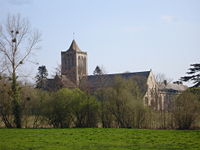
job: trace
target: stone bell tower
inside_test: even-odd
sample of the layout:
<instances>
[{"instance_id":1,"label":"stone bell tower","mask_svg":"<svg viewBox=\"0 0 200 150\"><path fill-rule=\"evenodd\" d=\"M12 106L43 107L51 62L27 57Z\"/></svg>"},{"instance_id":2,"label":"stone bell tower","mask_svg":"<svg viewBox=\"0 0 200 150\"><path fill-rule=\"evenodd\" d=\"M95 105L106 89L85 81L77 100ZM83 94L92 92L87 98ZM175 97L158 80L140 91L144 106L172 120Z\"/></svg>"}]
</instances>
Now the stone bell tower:
<instances>
[{"instance_id":1,"label":"stone bell tower","mask_svg":"<svg viewBox=\"0 0 200 150\"><path fill-rule=\"evenodd\" d=\"M61 73L62 75L66 75L68 79L70 79L74 84L79 85L79 82L82 78L83 77L87 75L87 52L84 52L80 50L75 40L73 40L68 50L66 51L62 51L61 54Z\"/></svg>"}]
</instances>

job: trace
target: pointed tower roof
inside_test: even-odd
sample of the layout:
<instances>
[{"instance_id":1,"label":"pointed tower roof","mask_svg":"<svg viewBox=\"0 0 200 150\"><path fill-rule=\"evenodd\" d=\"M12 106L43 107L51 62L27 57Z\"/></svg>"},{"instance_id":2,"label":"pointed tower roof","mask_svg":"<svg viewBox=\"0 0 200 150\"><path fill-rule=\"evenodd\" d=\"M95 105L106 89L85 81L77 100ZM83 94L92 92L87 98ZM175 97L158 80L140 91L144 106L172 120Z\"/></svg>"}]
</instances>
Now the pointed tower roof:
<instances>
[{"instance_id":1,"label":"pointed tower roof","mask_svg":"<svg viewBox=\"0 0 200 150\"><path fill-rule=\"evenodd\" d=\"M75 40L73 40L68 50L81 51L77 44Z\"/></svg>"}]
</instances>

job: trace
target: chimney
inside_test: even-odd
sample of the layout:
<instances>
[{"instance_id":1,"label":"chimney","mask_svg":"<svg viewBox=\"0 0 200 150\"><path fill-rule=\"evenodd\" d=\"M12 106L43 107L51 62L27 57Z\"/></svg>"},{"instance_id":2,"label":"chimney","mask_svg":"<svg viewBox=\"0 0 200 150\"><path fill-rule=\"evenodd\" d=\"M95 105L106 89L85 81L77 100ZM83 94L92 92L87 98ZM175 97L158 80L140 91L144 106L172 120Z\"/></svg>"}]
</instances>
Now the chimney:
<instances>
[{"instance_id":1,"label":"chimney","mask_svg":"<svg viewBox=\"0 0 200 150\"><path fill-rule=\"evenodd\" d=\"M164 80L163 82L166 87L167 84L167 80Z\"/></svg>"}]
</instances>

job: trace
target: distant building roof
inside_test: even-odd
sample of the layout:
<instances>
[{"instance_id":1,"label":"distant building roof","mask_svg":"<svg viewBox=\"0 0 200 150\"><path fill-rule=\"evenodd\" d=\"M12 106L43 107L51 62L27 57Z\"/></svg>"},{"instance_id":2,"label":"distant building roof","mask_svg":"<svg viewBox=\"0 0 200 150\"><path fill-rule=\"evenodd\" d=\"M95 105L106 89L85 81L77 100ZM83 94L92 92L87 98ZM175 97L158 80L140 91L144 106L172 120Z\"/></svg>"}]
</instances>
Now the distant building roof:
<instances>
[{"instance_id":1,"label":"distant building roof","mask_svg":"<svg viewBox=\"0 0 200 150\"><path fill-rule=\"evenodd\" d=\"M76 86L73 82L68 79L65 75L61 75L61 76L56 75L53 79L48 79L47 81L47 85L46 90L53 91L57 90L61 88L75 88Z\"/></svg>"},{"instance_id":2,"label":"distant building roof","mask_svg":"<svg viewBox=\"0 0 200 150\"><path fill-rule=\"evenodd\" d=\"M113 85L115 81L116 77L118 77L118 76L124 79L133 79L144 92L146 89L147 80L150 73L150 71L145 71L143 72L137 72L125 73L111 74L95 75L90 75L86 77L86 79L87 83L86 83L89 88L95 90L102 87L108 87L113 86Z\"/></svg>"},{"instance_id":3,"label":"distant building roof","mask_svg":"<svg viewBox=\"0 0 200 150\"><path fill-rule=\"evenodd\" d=\"M180 84L168 83L164 84L166 83L162 83L160 84L159 85L159 89L160 91L171 92L180 92L185 91L188 87L186 85Z\"/></svg>"},{"instance_id":4,"label":"distant building roof","mask_svg":"<svg viewBox=\"0 0 200 150\"><path fill-rule=\"evenodd\" d=\"M72 51L77 51L81 52L81 51L77 44L75 40L73 40L68 50L69 51L74 50Z\"/></svg>"}]
</instances>

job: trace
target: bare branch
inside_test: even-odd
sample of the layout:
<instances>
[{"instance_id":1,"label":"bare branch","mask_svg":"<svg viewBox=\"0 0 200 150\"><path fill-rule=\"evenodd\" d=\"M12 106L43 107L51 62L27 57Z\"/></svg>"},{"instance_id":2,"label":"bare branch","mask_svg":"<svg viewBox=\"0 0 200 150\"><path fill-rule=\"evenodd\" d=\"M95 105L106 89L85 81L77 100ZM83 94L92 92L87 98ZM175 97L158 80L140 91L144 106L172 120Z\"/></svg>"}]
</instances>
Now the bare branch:
<instances>
[{"instance_id":1,"label":"bare branch","mask_svg":"<svg viewBox=\"0 0 200 150\"><path fill-rule=\"evenodd\" d=\"M8 16L6 24L3 25L5 26L0 26L0 52L6 59L7 70L10 71L10 69L14 71L16 71L18 67L22 64L24 64L28 57L31 53L33 50L38 48L37 46L40 41L40 39L41 35L37 32L32 32L30 29L30 25L27 19L21 18L20 14L12 16L10 15ZM14 72L10 73L13 74L13 73Z\"/></svg>"},{"instance_id":2,"label":"bare branch","mask_svg":"<svg viewBox=\"0 0 200 150\"><path fill-rule=\"evenodd\" d=\"M29 47L27 49L25 54L21 59L16 66L16 68L25 61L26 58L30 55L31 51L35 48L38 48L36 47L38 43L39 41L40 43L40 39L41 35L37 32L35 32L29 40Z\"/></svg>"}]
</instances>

